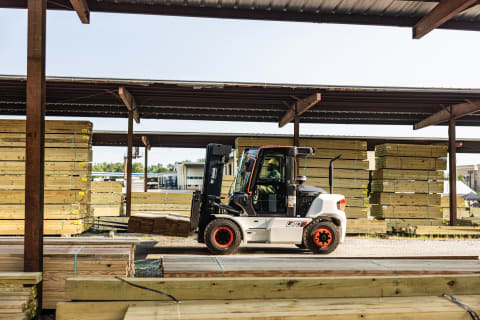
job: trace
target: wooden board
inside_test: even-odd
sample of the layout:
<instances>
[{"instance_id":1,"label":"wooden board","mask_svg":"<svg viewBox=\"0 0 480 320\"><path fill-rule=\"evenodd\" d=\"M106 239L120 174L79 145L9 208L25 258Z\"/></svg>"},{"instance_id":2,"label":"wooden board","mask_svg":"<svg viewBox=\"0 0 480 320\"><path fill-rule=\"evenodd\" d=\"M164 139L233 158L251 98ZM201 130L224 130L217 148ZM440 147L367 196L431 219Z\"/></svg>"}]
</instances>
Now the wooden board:
<instances>
[{"instance_id":1,"label":"wooden board","mask_svg":"<svg viewBox=\"0 0 480 320\"><path fill-rule=\"evenodd\" d=\"M444 187L444 181L427 181L405 180L374 180L371 187L373 192L403 192L426 193L443 193Z\"/></svg>"},{"instance_id":2,"label":"wooden board","mask_svg":"<svg viewBox=\"0 0 480 320\"><path fill-rule=\"evenodd\" d=\"M360 170L361 169L368 170L369 166L368 161L360 160L340 160L335 160L334 166L335 168ZM308 168L329 168L330 159L324 159L312 158L306 157L308 158L301 158L297 159L301 171L303 167Z\"/></svg>"},{"instance_id":3,"label":"wooden board","mask_svg":"<svg viewBox=\"0 0 480 320\"><path fill-rule=\"evenodd\" d=\"M353 150L349 150L327 149L317 149L315 153L308 158L331 159L335 157L341 153L341 159L346 160L348 159L353 160L367 160L367 151ZM236 150L237 154L237 158L241 158L242 155L246 147L239 147Z\"/></svg>"},{"instance_id":4,"label":"wooden board","mask_svg":"<svg viewBox=\"0 0 480 320\"><path fill-rule=\"evenodd\" d=\"M402 206L380 205L376 205L372 204L370 208L370 212L371 216L382 218L431 218L442 219L443 215L443 209L439 207L429 206Z\"/></svg>"},{"instance_id":5,"label":"wooden board","mask_svg":"<svg viewBox=\"0 0 480 320\"><path fill-rule=\"evenodd\" d=\"M79 219L84 218L89 216L89 204L82 204L79 203L75 204L46 204L44 207L44 219ZM25 212L25 208L24 204L0 204L0 219L17 219L24 219ZM2 223L0 220L0 224Z\"/></svg>"},{"instance_id":6,"label":"wooden board","mask_svg":"<svg viewBox=\"0 0 480 320\"><path fill-rule=\"evenodd\" d=\"M368 209L365 207L353 207L349 206L345 208L345 213L348 219L349 218L366 218L368 215Z\"/></svg>"},{"instance_id":7,"label":"wooden board","mask_svg":"<svg viewBox=\"0 0 480 320\"><path fill-rule=\"evenodd\" d=\"M451 226L417 226L415 233L418 235L460 235L464 236L471 235L480 236L480 227L456 226L455 227Z\"/></svg>"},{"instance_id":8,"label":"wooden board","mask_svg":"<svg viewBox=\"0 0 480 320\"><path fill-rule=\"evenodd\" d=\"M92 138L90 134L45 134L45 148L87 148L91 147ZM0 133L0 147L25 147L26 135L23 133Z\"/></svg>"},{"instance_id":9,"label":"wooden board","mask_svg":"<svg viewBox=\"0 0 480 320\"><path fill-rule=\"evenodd\" d=\"M334 179L354 179L365 180L369 179L369 170L341 169L335 167L334 172ZM321 178L329 178L329 168L308 168L302 167L304 168L299 168L299 175L307 176L307 180L306 184L309 184L309 179L316 177Z\"/></svg>"},{"instance_id":10,"label":"wooden board","mask_svg":"<svg viewBox=\"0 0 480 320\"><path fill-rule=\"evenodd\" d=\"M132 192L132 204L191 204L193 193L168 192Z\"/></svg>"},{"instance_id":11,"label":"wooden board","mask_svg":"<svg viewBox=\"0 0 480 320\"><path fill-rule=\"evenodd\" d=\"M391 156L386 156L384 157L377 157L375 163L375 167L377 170L382 169L390 169L429 170L446 170L446 159L434 158L395 157Z\"/></svg>"},{"instance_id":12,"label":"wooden board","mask_svg":"<svg viewBox=\"0 0 480 320\"><path fill-rule=\"evenodd\" d=\"M378 193L376 192L371 194L370 201L373 204L389 205L402 206L440 206L440 200L441 196L438 194L424 194L402 193Z\"/></svg>"},{"instance_id":13,"label":"wooden board","mask_svg":"<svg viewBox=\"0 0 480 320\"><path fill-rule=\"evenodd\" d=\"M360 219L347 219L347 228L346 230L347 234L385 234L387 231L387 223L383 220L375 220L364 218Z\"/></svg>"},{"instance_id":14,"label":"wooden board","mask_svg":"<svg viewBox=\"0 0 480 320\"><path fill-rule=\"evenodd\" d=\"M457 218L466 218L470 217L470 213L469 208L461 207L457 207L456 211L457 213ZM442 208L443 214L443 219L448 220L449 220L450 216L450 209L448 208Z\"/></svg>"},{"instance_id":15,"label":"wooden board","mask_svg":"<svg viewBox=\"0 0 480 320\"><path fill-rule=\"evenodd\" d=\"M45 176L44 180L45 186L44 185L45 190L80 190L87 191L90 187L90 181L88 177L82 176ZM20 175L15 176L11 175L9 176L0 176L0 189L20 190L24 190L25 186L25 176Z\"/></svg>"},{"instance_id":16,"label":"wooden board","mask_svg":"<svg viewBox=\"0 0 480 320\"><path fill-rule=\"evenodd\" d=\"M416 227L421 225L430 226L441 226L443 223L443 219L430 218L422 219L421 218L415 219L393 218L384 218L387 224L387 228L389 231L394 230L408 231L412 234Z\"/></svg>"},{"instance_id":17,"label":"wooden board","mask_svg":"<svg viewBox=\"0 0 480 320\"><path fill-rule=\"evenodd\" d=\"M10 272L0 272L0 319L10 320L21 319L31 319L36 316L38 303L36 286L42 279L42 273L36 273Z\"/></svg>"},{"instance_id":18,"label":"wooden board","mask_svg":"<svg viewBox=\"0 0 480 320\"><path fill-rule=\"evenodd\" d=\"M1 272L0 273L0 283L3 284L11 283L30 284L38 284L42 279L42 273L40 272L7 272L3 271Z\"/></svg>"},{"instance_id":19,"label":"wooden board","mask_svg":"<svg viewBox=\"0 0 480 320\"><path fill-rule=\"evenodd\" d=\"M91 204L115 204L119 205L122 203L123 195L121 192L92 192L91 195Z\"/></svg>"},{"instance_id":20,"label":"wooden board","mask_svg":"<svg viewBox=\"0 0 480 320\"><path fill-rule=\"evenodd\" d=\"M71 134L75 133L80 134L91 134L93 125L92 122L86 121L72 121L50 120L45 120L45 133L50 134ZM0 133L26 133L26 120L0 119Z\"/></svg>"},{"instance_id":21,"label":"wooden board","mask_svg":"<svg viewBox=\"0 0 480 320\"><path fill-rule=\"evenodd\" d=\"M85 231L88 227L83 218L76 220L44 220L44 235L71 235L80 234ZM25 224L24 220L0 220L0 235L24 235L24 230Z\"/></svg>"},{"instance_id":22,"label":"wooden board","mask_svg":"<svg viewBox=\"0 0 480 320\"><path fill-rule=\"evenodd\" d=\"M409 170L387 169L382 169L378 170L378 167L372 174L373 180L417 180L415 181L422 180L430 180L441 181L445 180L443 171L437 171L415 170Z\"/></svg>"},{"instance_id":23,"label":"wooden board","mask_svg":"<svg viewBox=\"0 0 480 320\"><path fill-rule=\"evenodd\" d=\"M386 143L388 144L376 145L375 148L375 157L388 156L399 156L422 157L428 157L432 158L447 157L448 151L448 145L424 145L404 144L400 144Z\"/></svg>"},{"instance_id":24,"label":"wooden board","mask_svg":"<svg viewBox=\"0 0 480 320\"><path fill-rule=\"evenodd\" d=\"M358 140L337 140L329 139L307 138L300 138L299 143L300 147L312 147L321 149L325 149L352 150L358 150L367 151L367 142ZM237 137L235 141L236 147L245 147L274 145L289 146L293 146L293 138L250 137Z\"/></svg>"},{"instance_id":25,"label":"wooden board","mask_svg":"<svg viewBox=\"0 0 480 320\"><path fill-rule=\"evenodd\" d=\"M120 216L122 211L122 206L120 205L101 205L95 204L97 205L91 205L91 216L99 217L110 216Z\"/></svg>"},{"instance_id":26,"label":"wooden board","mask_svg":"<svg viewBox=\"0 0 480 320\"><path fill-rule=\"evenodd\" d=\"M333 182L335 187L344 188L349 188L356 189L358 188L363 189L367 189L368 187L369 180L367 179L349 179L335 178ZM314 178L310 177L309 179L308 177L306 184L314 186L329 186L329 183L328 178Z\"/></svg>"},{"instance_id":27,"label":"wooden board","mask_svg":"<svg viewBox=\"0 0 480 320\"><path fill-rule=\"evenodd\" d=\"M440 206L445 208L449 208L450 206L449 200L450 202L449 196L442 195L441 198L441 202ZM457 208L465 208L466 206L466 202L462 196L457 196Z\"/></svg>"},{"instance_id":28,"label":"wooden board","mask_svg":"<svg viewBox=\"0 0 480 320\"><path fill-rule=\"evenodd\" d=\"M94 192L98 192L117 193L121 193L122 191L122 183L119 181L92 181L91 184L91 191Z\"/></svg>"},{"instance_id":29,"label":"wooden board","mask_svg":"<svg viewBox=\"0 0 480 320\"><path fill-rule=\"evenodd\" d=\"M333 298L337 297L350 298L373 297L423 296L430 295L438 296L444 293L456 295L480 294L480 276L476 275L426 275L404 276L377 276L373 278L368 276L333 277L313 278L241 278L205 278L185 279L133 278L127 279L135 284L169 293L181 301L203 299L211 300L226 299L278 299ZM146 300L154 300L171 301L168 297L146 290L134 287L118 279L104 278L80 277L66 279L65 293L67 300L85 300L89 301L104 300L114 301L123 300L141 301Z\"/></svg>"},{"instance_id":30,"label":"wooden board","mask_svg":"<svg viewBox=\"0 0 480 320\"><path fill-rule=\"evenodd\" d=\"M90 203L90 191L63 190L59 190L55 191L48 190L44 192L44 204L59 204L82 203ZM20 204L24 203L25 199L25 192L18 190L0 190L0 204Z\"/></svg>"},{"instance_id":31,"label":"wooden board","mask_svg":"<svg viewBox=\"0 0 480 320\"><path fill-rule=\"evenodd\" d=\"M45 167L44 165L46 175L77 175L86 176L91 174L91 163L83 162L45 162ZM5 175L25 175L25 162L21 161L0 161L0 174Z\"/></svg>"},{"instance_id":32,"label":"wooden board","mask_svg":"<svg viewBox=\"0 0 480 320\"><path fill-rule=\"evenodd\" d=\"M168 214L139 213L131 216L128 223L128 233L134 233L155 234L168 236L187 237L190 233L190 222L189 218L180 215Z\"/></svg>"},{"instance_id":33,"label":"wooden board","mask_svg":"<svg viewBox=\"0 0 480 320\"><path fill-rule=\"evenodd\" d=\"M64 148L45 148L45 161L67 161L88 162L92 161L92 149ZM9 147L7 148L0 148L0 161L25 161L25 148L13 148Z\"/></svg>"},{"instance_id":34,"label":"wooden board","mask_svg":"<svg viewBox=\"0 0 480 320\"><path fill-rule=\"evenodd\" d=\"M350 207L357 207L368 208L369 206L369 198L365 196L365 197L360 198L348 197L344 198L346 199L346 204L347 208Z\"/></svg>"}]
</instances>

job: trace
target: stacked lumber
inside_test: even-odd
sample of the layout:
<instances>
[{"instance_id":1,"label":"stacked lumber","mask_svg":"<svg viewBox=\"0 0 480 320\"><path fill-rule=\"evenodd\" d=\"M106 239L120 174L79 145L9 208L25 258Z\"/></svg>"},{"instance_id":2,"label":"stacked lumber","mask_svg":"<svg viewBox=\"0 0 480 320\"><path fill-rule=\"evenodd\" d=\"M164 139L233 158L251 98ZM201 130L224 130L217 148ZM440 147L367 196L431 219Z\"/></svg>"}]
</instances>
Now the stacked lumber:
<instances>
[{"instance_id":1,"label":"stacked lumber","mask_svg":"<svg viewBox=\"0 0 480 320\"><path fill-rule=\"evenodd\" d=\"M96 217L109 216L120 216L122 211L122 183L117 181L91 181L91 215Z\"/></svg>"},{"instance_id":2,"label":"stacked lumber","mask_svg":"<svg viewBox=\"0 0 480 320\"><path fill-rule=\"evenodd\" d=\"M466 202L462 196L457 196L457 218L467 218L471 216L471 214ZM441 204L440 204L443 214L443 219L447 221L449 221L450 217L450 197L447 195L442 195L441 198Z\"/></svg>"},{"instance_id":3,"label":"stacked lumber","mask_svg":"<svg viewBox=\"0 0 480 320\"><path fill-rule=\"evenodd\" d=\"M86 219L89 215L91 166L92 154L91 144L92 136L92 123L85 121L45 121L45 191L44 195L45 211L44 234L53 235L65 235L78 234L87 229ZM26 134L24 120L0 120L0 235L20 235L24 234L25 193L25 146Z\"/></svg>"},{"instance_id":4,"label":"stacked lumber","mask_svg":"<svg viewBox=\"0 0 480 320\"><path fill-rule=\"evenodd\" d=\"M116 279L92 278L67 278L66 295L71 302L59 303L56 315L56 320L78 320L101 319L118 320L129 319L162 319L166 320L191 319L279 319L408 319L470 319L467 311L441 295L445 294L454 295L458 300L477 311L480 307L480 278L476 275L444 275L432 276L421 275L417 276L397 276L375 277L363 276L341 277L279 278L221 278L165 279L147 278L125 279L131 283ZM136 287L140 286L168 293L182 303L174 303L170 297Z\"/></svg>"},{"instance_id":5,"label":"stacked lumber","mask_svg":"<svg viewBox=\"0 0 480 320\"><path fill-rule=\"evenodd\" d=\"M138 239L79 238L45 238L44 245L43 299L43 309L55 309L57 302L65 300L64 296L65 278L79 276L130 277L134 276L134 257L135 245L139 243ZM0 272L17 272L23 270L23 238L0 238Z\"/></svg>"},{"instance_id":6,"label":"stacked lumber","mask_svg":"<svg viewBox=\"0 0 480 320\"><path fill-rule=\"evenodd\" d=\"M223 197L222 202L226 204L228 204L229 201L228 197L229 191L233 192L234 187L233 184L235 177L234 175L223 175L222 187L221 192L221 197Z\"/></svg>"},{"instance_id":7,"label":"stacked lumber","mask_svg":"<svg viewBox=\"0 0 480 320\"><path fill-rule=\"evenodd\" d=\"M306 184L322 188L327 191L329 190L329 185L328 181L329 173L328 167L331 159L337 155L342 154L341 158L334 163L334 193L345 195L346 201L346 214L348 219L357 218L366 218L368 214L369 199L367 193L369 178L369 164L367 158L367 145L366 141L349 140L336 140L305 138L300 139L300 146L309 147L313 147L317 149L315 154L304 159L299 159L298 163L299 167L299 174L307 177ZM245 148L271 145L293 145L293 138L288 138L237 137L236 144L237 157L240 158Z\"/></svg>"},{"instance_id":8,"label":"stacked lumber","mask_svg":"<svg viewBox=\"0 0 480 320\"><path fill-rule=\"evenodd\" d=\"M42 281L42 274L39 272L0 272L0 319L11 320L24 320L36 318L38 306L36 285Z\"/></svg>"},{"instance_id":9,"label":"stacked lumber","mask_svg":"<svg viewBox=\"0 0 480 320\"><path fill-rule=\"evenodd\" d=\"M157 234L166 236L187 237L190 233L190 219L183 215L164 213L138 213L131 216L128 222L128 232L131 233Z\"/></svg>"},{"instance_id":10,"label":"stacked lumber","mask_svg":"<svg viewBox=\"0 0 480 320\"><path fill-rule=\"evenodd\" d=\"M152 213L170 213L190 216L190 211L192 199L192 192L161 192L132 192L132 214L135 213L147 212Z\"/></svg>"},{"instance_id":11,"label":"stacked lumber","mask_svg":"<svg viewBox=\"0 0 480 320\"><path fill-rule=\"evenodd\" d=\"M386 218L388 229L406 231L420 225L434 225L441 224L443 217L441 205L441 194L443 190L444 182L443 172L446 168L446 159L448 147L439 145L422 145L396 144L386 143L375 147L376 166L372 180L370 202L372 203L370 213L377 218Z\"/></svg>"}]
</instances>

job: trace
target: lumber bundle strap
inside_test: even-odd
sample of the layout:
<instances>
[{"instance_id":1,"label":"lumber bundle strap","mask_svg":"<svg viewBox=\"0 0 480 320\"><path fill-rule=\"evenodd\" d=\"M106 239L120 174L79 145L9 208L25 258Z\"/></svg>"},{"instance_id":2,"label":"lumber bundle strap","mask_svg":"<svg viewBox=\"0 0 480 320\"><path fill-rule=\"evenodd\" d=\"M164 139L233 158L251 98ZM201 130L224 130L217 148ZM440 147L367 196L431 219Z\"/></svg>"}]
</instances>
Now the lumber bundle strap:
<instances>
[{"instance_id":1,"label":"lumber bundle strap","mask_svg":"<svg viewBox=\"0 0 480 320\"><path fill-rule=\"evenodd\" d=\"M442 296L448 299L454 303L460 306L464 309L466 310L473 320L480 320L480 316L469 306L461 302L453 296L448 294L443 293Z\"/></svg>"}]
</instances>

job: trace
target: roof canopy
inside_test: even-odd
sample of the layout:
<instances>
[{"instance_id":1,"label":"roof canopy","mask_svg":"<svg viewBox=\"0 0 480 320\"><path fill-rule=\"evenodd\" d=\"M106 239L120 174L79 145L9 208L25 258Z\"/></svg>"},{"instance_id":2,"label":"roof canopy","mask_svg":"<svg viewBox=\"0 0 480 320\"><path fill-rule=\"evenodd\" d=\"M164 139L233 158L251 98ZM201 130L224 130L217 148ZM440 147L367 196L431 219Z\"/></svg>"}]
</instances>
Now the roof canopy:
<instances>
[{"instance_id":1,"label":"roof canopy","mask_svg":"<svg viewBox=\"0 0 480 320\"><path fill-rule=\"evenodd\" d=\"M126 87L135 99L140 118L204 120L278 122L296 101L318 93L322 96L321 101L300 116L303 123L339 123L412 125L447 106L462 103L466 100L480 100L480 89L441 89L437 88L361 87L242 83L164 81L104 79L67 78L48 77L47 82L47 116L117 117L128 117L128 111L118 94L119 87ZM0 115L25 115L26 77L0 76ZM480 114L470 114L457 120L457 126L480 126Z\"/></svg>"}]
</instances>

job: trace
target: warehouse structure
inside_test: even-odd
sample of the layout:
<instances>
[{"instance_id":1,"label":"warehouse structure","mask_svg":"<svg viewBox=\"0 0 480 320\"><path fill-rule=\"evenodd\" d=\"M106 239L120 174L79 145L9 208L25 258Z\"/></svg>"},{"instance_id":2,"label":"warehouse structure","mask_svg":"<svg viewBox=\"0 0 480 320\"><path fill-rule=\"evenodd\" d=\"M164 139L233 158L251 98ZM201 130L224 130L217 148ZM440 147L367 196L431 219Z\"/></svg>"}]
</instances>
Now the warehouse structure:
<instances>
[{"instance_id":1,"label":"warehouse structure","mask_svg":"<svg viewBox=\"0 0 480 320\"><path fill-rule=\"evenodd\" d=\"M28 8L28 50L27 79L2 79L0 95L4 114L26 114L26 144L25 205L25 234L24 259L25 271L42 271L43 264L44 119L46 115L128 117L128 169L131 173L133 134L133 118L138 122L141 118L255 121L278 121L281 126L293 120L295 124L294 140L298 145L300 120L312 123L356 123L411 124L418 128L447 122L449 126L449 141L451 194L455 194L456 145L455 136L455 125L479 125L480 117L471 114L480 110L480 92L473 90L404 89L386 88L341 88L243 84L102 81L70 80L53 79L45 81L45 41L47 0L2 0L0 8ZM205 17L377 25L412 27L414 38L420 38L437 27L461 30L480 30L480 7L476 0L464 1L386 1L348 1L322 0L302 2L271 0L266 2L260 1L172 1L57 0L48 2L48 9L75 10L83 23L90 23L90 11L128 13L141 13ZM78 102L78 97L87 97L86 92L104 90L105 94ZM456 196L450 196L450 207L456 208ZM128 174L127 194L131 193L131 178ZM455 224L455 210L452 209L451 224ZM151 146L145 138L146 148ZM127 200L127 210L131 204Z\"/></svg>"}]
</instances>

